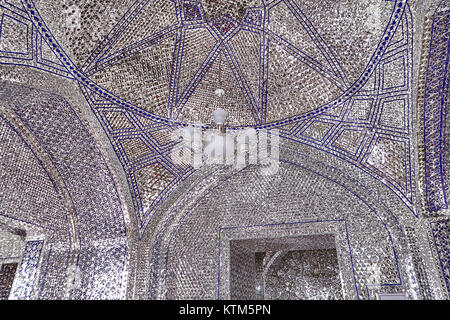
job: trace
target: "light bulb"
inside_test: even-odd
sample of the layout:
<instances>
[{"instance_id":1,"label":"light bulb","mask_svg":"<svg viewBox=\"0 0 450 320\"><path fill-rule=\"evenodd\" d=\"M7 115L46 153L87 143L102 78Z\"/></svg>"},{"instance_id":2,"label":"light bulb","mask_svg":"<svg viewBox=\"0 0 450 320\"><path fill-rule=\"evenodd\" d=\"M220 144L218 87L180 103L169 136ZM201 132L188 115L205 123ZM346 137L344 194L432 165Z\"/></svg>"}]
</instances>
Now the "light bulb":
<instances>
[{"instance_id":1,"label":"light bulb","mask_svg":"<svg viewBox=\"0 0 450 320\"><path fill-rule=\"evenodd\" d=\"M227 117L228 113L226 110L222 109L217 109L213 111L214 122L218 124L222 124L226 122L225 121Z\"/></svg>"}]
</instances>

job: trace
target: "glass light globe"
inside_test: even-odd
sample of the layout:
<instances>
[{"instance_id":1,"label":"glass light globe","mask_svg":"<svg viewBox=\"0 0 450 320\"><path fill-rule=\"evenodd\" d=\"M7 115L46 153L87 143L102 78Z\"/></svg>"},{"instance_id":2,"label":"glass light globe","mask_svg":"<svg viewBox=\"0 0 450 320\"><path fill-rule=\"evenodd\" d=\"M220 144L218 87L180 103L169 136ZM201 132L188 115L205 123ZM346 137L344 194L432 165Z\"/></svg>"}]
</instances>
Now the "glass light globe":
<instances>
[{"instance_id":1,"label":"glass light globe","mask_svg":"<svg viewBox=\"0 0 450 320\"><path fill-rule=\"evenodd\" d=\"M228 114L228 113L226 110L222 109L217 109L213 111L214 122L218 124L222 124L225 123L226 118Z\"/></svg>"},{"instance_id":2,"label":"glass light globe","mask_svg":"<svg viewBox=\"0 0 450 320\"><path fill-rule=\"evenodd\" d=\"M228 135L223 135L215 134L208 137L205 142L206 142L205 153L206 161L211 164L225 164L226 159L233 159L235 150L234 149L234 139Z\"/></svg>"}]
</instances>

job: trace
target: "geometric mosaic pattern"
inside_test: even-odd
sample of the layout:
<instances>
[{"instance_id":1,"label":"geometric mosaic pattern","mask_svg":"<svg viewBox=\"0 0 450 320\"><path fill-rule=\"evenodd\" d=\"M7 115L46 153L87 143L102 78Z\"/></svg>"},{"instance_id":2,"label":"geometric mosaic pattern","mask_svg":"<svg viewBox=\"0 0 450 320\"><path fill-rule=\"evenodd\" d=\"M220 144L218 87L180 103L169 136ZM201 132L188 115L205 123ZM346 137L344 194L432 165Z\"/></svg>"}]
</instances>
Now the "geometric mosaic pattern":
<instances>
[{"instance_id":1,"label":"geometric mosaic pattern","mask_svg":"<svg viewBox=\"0 0 450 320\"><path fill-rule=\"evenodd\" d=\"M376 13L380 22L370 22L379 34L371 34L370 46L364 49L369 60L359 66L359 77L350 80L340 62L343 58L332 49L324 39L332 41L322 30L316 28L306 14L311 15L298 1L290 0L273 1L262 6L254 6L243 11L241 15L225 15L208 18L201 3L193 1L156 1L154 8L143 2L136 2L122 17L80 68L65 51L41 17L32 0L24 0L22 10L2 2L0 8L7 21L20 24L23 30L27 29L27 56L14 47L0 56L0 64L22 64L75 79L108 136L124 168L133 198L138 224L142 233L156 210L179 182L192 172L192 168L179 167L170 161L170 151L175 143L170 140L170 132L188 122L201 122L204 129L211 123L211 111L222 103L213 94L213 89L222 84L229 97L225 106L230 111L229 122L234 129L250 126L260 129L280 128L284 138L306 144L343 159L369 173L384 183L413 211L412 132L409 122L412 117L412 23L407 1L372 1L381 11ZM0 36L0 44L9 42Z\"/></svg>"},{"instance_id":2,"label":"geometric mosaic pattern","mask_svg":"<svg viewBox=\"0 0 450 320\"><path fill-rule=\"evenodd\" d=\"M163 243L155 243L153 261L165 273L160 278L160 291L155 296L168 299L179 298L227 299L230 274L237 271L233 269L233 259L242 260L247 266L240 270L239 278L248 273L248 266L252 263L248 250L261 250L270 243L270 239L283 245L283 250L288 250L290 240L296 233L303 236L307 234L334 234L333 244L338 245L341 256L345 251L346 258L340 258L340 262L347 260L347 273L340 263L341 280L342 284L348 286L345 291L347 298L367 299L382 286L384 290L399 291L406 282L400 241L401 237L390 225L396 222L366 206L355 197L349 197L345 188L331 181L326 168L321 166L319 171L309 170L307 157L298 160L295 154L281 161L278 177L258 177L258 168L249 167L228 177L225 184L220 182L206 191L200 186L185 195L170 208L182 218L182 222L174 221L176 231L162 230L158 237L166 232L171 235ZM230 257L232 248L228 240L243 239L248 243L247 254ZM248 276L247 282L240 280L241 291L247 291L252 277ZM314 239L311 244L319 247L324 239ZM249 242L257 239L263 244L255 246ZM305 244L309 240L303 239L290 242ZM302 280L295 277L290 283L297 283ZM294 167L298 164L290 161L298 161L299 171ZM310 197L319 197L321 201L316 201ZM207 178L198 185L207 183ZM192 201L192 194L198 196ZM315 165L320 163L310 159Z\"/></svg>"},{"instance_id":3,"label":"geometric mosaic pattern","mask_svg":"<svg viewBox=\"0 0 450 320\"><path fill-rule=\"evenodd\" d=\"M2 172L2 210L0 218L6 219L6 224L17 222L21 228L25 228L27 235L45 237L45 246L40 255L43 262L39 264L40 275L35 282L38 286L33 293L33 299L60 299L64 298L79 299L116 299L122 296L125 288L128 252L128 243L124 213L115 181L94 139L67 101L60 96L7 81L2 81L0 95L3 107L1 111L6 123L2 128L12 128L3 133L0 145L4 151L1 152ZM68 270L74 270L76 274L72 287L67 286L72 273ZM14 283L12 297L17 287Z\"/></svg>"},{"instance_id":4,"label":"geometric mosaic pattern","mask_svg":"<svg viewBox=\"0 0 450 320\"><path fill-rule=\"evenodd\" d=\"M424 104L424 130L425 164L426 198L429 211L438 211L442 209L448 209L447 195L449 184L449 167L448 151L450 147L449 132L449 94L450 70L449 66L450 48L450 31L449 27L450 21L450 10L448 6L450 1L442 1L440 5L437 9L433 17L432 31L426 78Z\"/></svg>"},{"instance_id":5,"label":"geometric mosaic pattern","mask_svg":"<svg viewBox=\"0 0 450 320\"><path fill-rule=\"evenodd\" d=\"M63 77L72 78L72 76L58 59L53 52L50 44L45 41L45 33L40 32L32 22L26 12L18 8L19 5L15 2L16 6L7 1L0 1L0 63L10 65L22 65L46 71ZM23 43L18 43L18 40L13 39L22 39Z\"/></svg>"},{"instance_id":6,"label":"geometric mosaic pattern","mask_svg":"<svg viewBox=\"0 0 450 320\"><path fill-rule=\"evenodd\" d=\"M14 279L18 263L6 263L0 265L0 300L7 300L9 296L10 292Z\"/></svg>"},{"instance_id":7,"label":"geometric mosaic pattern","mask_svg":"<svg viewBox=\"0 0 450 320\"><path fill-rule=\"evenodd\" d=\"M59 0L59 2L43 0L35 0L34 2L38 10L47 17L53 17L47 21L50 30L57 28L60 30L60 34L66 37L60 37L61 44L77 66L81 67L84 63L99 46L102 40L111 36L110 30L117 24L119 24L123 15L130 14L134 10L128 11L136 0L104 0L100 1L84 0ZM20 8L22 7L21 0L7 1L5 2L14 4Z\"/></svg>"},{"instance_id":8,"label":"geometric mosaic pattern","mask_svg":"<svg viewBox=\"0 0 450 320\"><path fill-rule=\"evenodd\" d=\"M109 49L100 55L97 61L91 60L87 78L74 66L39 18L31 1L26 1L28 17L22 17L23 23L35 22L27 25L41 41L30 51L41 51L42 43L50 46L59 60L59 66L65 63L65 71L78 80L82 90L111 139L128 175L130 187L137 195L140 188L135 172L146 166L161 165L166 171L162 192L153 199L154 208L147 208L140 199L135 199L139 218L143 225L170 188L187 173L171 164L167 156L168 149L160 146L154 133L164 129L169 131L180 124L175 118L168 120L165 116L183 115L182 120L210 123L210 112L195 113L195 102L203 97L196 92L211 91L213 84L201 90L207 80L208 71L220 61L219 72L223 71L227 83L236 83L229 91L234 92L241 90L243 95L231 108L248 108L249 119L239 125L258 124L257 127L273 127L290 128L284 132L284 137L314 146L345 159L370 172L388 184L408 206L412 206L410 143L410 133L406 115L411 113L410 101L411 37L411 22L404 13L406 5L400 1L391 4L393 15L372 57L358 81L349 86L342 71L331 62L336 60L331 51L325 49L321 55L313 55L314 48L325 48L325 44L318 40L317 33L307 22L304 15L295 2L286 0L246 11L241 21L234 21L231 17L209 24L204 21L202 4L191 2L176 8L178 23L147 37L145 44L138 38L135 46L116 45L123 48L119 56ZM270 53L274 45L279 47L279 57L291 62L296 61L296 68L302 67L313 71L308 73L333 84L336 90L325 94L314 93L309 96L324 99L308 102L305 95L306 104L291 111L285 108L275 112L270 93L279 91L270 80L270 71L277 59ZM155 85L167 83L169 90L164 86L154 91L147 97L138 93L146 88L133 88L131 84L121 84L131 70L113 68L124 59L132 59L172 41L173 45L166 55L168 64L161 71L154 69L164 67L163 63L154 64L155 59L166 59L160 53L150 56L148 67L164 78L154 80ZM183 59L191 54L187 49L187 30L195 31L194 27L203 32L207 31L216 44L208 46L205 52L197 55L204 59L182 93L178 87L179 75L183 68ZM403 142L389 145L396 150L384 150L396 159L396 166L403 164L400 172L406 172L400 183L388 175L395 168L375 167L366 163L378 140L383 134ZM293 40L282 29L276 34L277 27L268 22L270 15L279 14L280 10L287 14L299 27L311 41ZM260 61L249 68L239 56L239 49L245 46L242 36L251 34L255 39L255 49L260 44ZM372 102L362 114L355 113L355 106L363 100ZM236 119L248 119L241 116L242 111L236 109ZM107 83L98 77L102 73L109 79ZM349 138L349 132L357 132L356 137ZM137 13L126 18L132 19L140 17ZM125 68L133 67L133 63L124 63ZM404 120L397 118L398 113L405 115ZM392 123L389 118L394 116L398 123ZM187 105L193 112L183 112ZM120 120L111 122L111 115ZM259 80L254 71L259 68ZM280 83L285 87L296 84ZM278 100L277 106L283 106L283 102ZM290 116L282 121L274 122L286 116ZM37 59L27 64L39 63ZM311 129L316 127L321 129L317 132ZM286 100L286 106L294 104ZM5 12L11 8L1 7ZM132 99L134 94L139 100ZM167 54L173 50L173 56ZM163 96L168 90L169 96ZM198 118L189 118L193 114Z\"/></svg>"},{"instance_id":9,"label":"geometric mosaic pattern","mask_svg":"<svg viewBox=\"0 0 450 320\"><path fill-rule=\"evenodd\" d=\"M62 14L55 20L49 18L50 11L59 9L46 4L47 0L0 0L0 64L26 66L76 81L111 143L125 172L133 202L140 236L144 233L151 219L176 187L194 171L192 167L176 165L171 159L171 150L177 143L172 136L172 131L193 122L203 129L209 128L214 108L223 107L229 111L229 125L234 130L252 127L259 129L280 129L282 138L311 147L343 160L369 174L389 188L417 217L415 193L414 132L412 125L415 112L413 97L413 20L407 0L367 0L367 6L348 6L349 1L289 0L210 1L206 0L104 1L77 1L77 6L68 6L69 0L62 1ZM441 0L439 9L434 13L424 92L424 131L426 204L429 212L448 209L450 119L449 114L450 0ZM91 212L79 211L81 248L78 264L82 272L81 282L86 288L74 288L70 297L89 298L104 297L105 292L119 292L122 283L119 278L104 282L108 275L122 275L128 247L125 239L112 239L105 247L93 240L104 235L126 236L122 224L108 228L110 221L123 221L114 215L121 210L116 207L106 212L112 187L102 190L91 189L96 196L92 203L103 202ZM73 143L59 124L66 121L64 111L55 105L52 118L45 125L39 121L32 104L25 107L15 106L23 118L32 117L51 136L45 145L58 157L59 147L64 150ZM55 272L58 262L67 260L63 253L57 260L54 240L46 239L44 252L42 242L28 242L23 261L17 268L17 276L26 268L30 277L36 275L40 258L52 261L47 267ZM448 220L430 222L430 229L446 288L450 293ZM395 248L389 244L380 247L387 257L378 261L384 282L395 290L400 278ZM359 252L358 245L354 249L356 294L373 295L364 278L370 271L367 252ZM201 267L213 261L182 256L175 263L177 271L186 272L197 262ZM35 280L31 277L15 289L18 297L29 300ZM227 92L225 102L216 98L213 91L220 86ZM75 197L77 209L90 191L82 189ZM200 269L189 282L201 284L206 272ZM89 159L80 165L85 169L78 178L91 175ZM185 233L204 236L199 226L194 225ZM65 179L71 171L62 161L58 165ZM214 247L210 252L216 252L216 242L204 243L198 249ZM413 257L413 263L423 269L418 255ZM100 282L103 287L92 296L88 296ZM368 246L375 258L378 246ZM190 248L180 236L180 247ZM80 18L83 24L81 29L75 25ZM350 238L361 231L350 230ZM94 179L93 185L102 183L102 179ZM103 12L100 8L111 8L111 12ZM41 292L38 297L46 297L47 292ZM66 24L59 30L61 20ZM1 271L11 275L13 270Z\"/></svg>"},{"instance_id":10,"label":"geometric mosaic pattern","mask_svg":"<svg viewBox=\"0 0 450 320\"><path fill-rule=\"evenodd\" d=\"M138 226L144 230L153 214L159 207L170 192L182 179L191 173L194 169L179 166L171 162L171 151L175 144L170 137L174 130L172 126L156 122L144 116L140 116L110 104L97 95L89 94L85 88L81 87L82 92L86 97L98 119L107 133L126 173L136 210Z\"/></svg>"},{"instance_id":11,"label":"geometric mosaic pattern","mask_svg":"<svg viewBox=\"0 0 450 320\"><path fill-rule=\"evenodd\" d=\"M445 221L439 221L430 223L432 233L434 242L438 256L439 261L447 291L450 295L450 221L449 220Z\"/></svg>"},{"instance_id":12,"label":"geometric mosaic pattern","mask_svg":"<svg viewBox=\"0 0 450 320\"><path fill-rule=\"evenodd\" d=\"M18 268L16 277L14 282L13 289L10 296L14 299L26 300L33 299L34 286L37 284L37 280L39 268L39 265L44 244L44 241L37 240L39 241L28 241L25 247L24 253L20 264Z\"/></svg>"},{"instance_id":13,"label":"geometric mosaic pattern","mask_svg":"<svg viewBox=\"0 0 450 320\"><path fill-rule=\"evenodd\" d=\"M380 42L380 47L374 55L365 72L355 87L338 100L334 108L310 117L301 116L299 121L282 121L287 124L279 126L283 137L307 144L344 159L368 172L384 183L413 211L414 198L412 175L413 177L412 138L412 131L408 120L412 118L411 82L412 54L412 24L408 9L404 10L398 2L394 11L393 19L399 19L397 25L392 21L387 31ZM391 78L400 78L392 83ZM395 62L402 61L401 65ZM391 76L396 73L396 77Z\"/></svg>"}]
</instances>

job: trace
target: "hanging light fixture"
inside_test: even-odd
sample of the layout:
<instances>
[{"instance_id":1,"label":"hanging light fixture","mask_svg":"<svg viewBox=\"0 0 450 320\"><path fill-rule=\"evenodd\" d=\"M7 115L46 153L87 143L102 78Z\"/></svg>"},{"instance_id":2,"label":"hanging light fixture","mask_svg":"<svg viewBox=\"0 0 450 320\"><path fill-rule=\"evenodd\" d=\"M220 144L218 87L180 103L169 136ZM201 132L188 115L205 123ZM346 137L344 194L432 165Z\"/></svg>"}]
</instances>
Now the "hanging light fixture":
<instances>
[{"instance_id":1,"label":"hanging light fixture","mask_svg":"<svg viewBox=\"0 0 450 320\"><path fill-rule=\"evenodd\" d=\"M213 113L214 122L215 122L219 131L224 133L225 131L225 125L226 117L228 116L228 112L221 108L217 108ZM224 98L225 94L225 90L223 89L222 82L222 57L220 54L219 61L218 86L218 87L215 91L215 95L217 96L221 106L223 107L225 104Z\"/></svg>"},{"instance_id":2,"label":"hanging light fixture","mask_svg":"<svg viewBox=\"0 0 450 320\"><path fill-rule=\"evenodd\" d=\"M213 111L213 117L216 128L204 135L204 149L205 161L210 164L232 164L235 156L235 144L234 137L227 133L226 126L226 121L229 111L219 108ZM224 93L224 89L217 89L216 93L220 98Z\"/></svg>"},{"instance_id":3,"label":"hanging light fixture","mask_svg":"<svg viewBox=\"0 0 450 320\"><path fill-rule=\"evenodd\" d=\"M235 142L233 137L227 134L226 125L226 120L228 115L228 111L220 107L213 111L213 117L216 128L208 133L204 136L204 149L205 161L210 164L231 164L235 156ZM222 85L222 57L220 54L219 61L218 86L215 93L221 107L225 105L224 96L226 95Z\"/></svg>"},{"instance_id":4,"label":"hanging light fixture","mask_svg":"<svg viewBox=\"0 0 450 320\"><path fill-rule=\"evenodd\" d=\"M269 170L264 167L261 169L264 174L272 174L278 170L278 135L271 134L271 156L269 156L268 149L268 135L266 130L259 130L258 132L253 128L248 128L237 130L227 130L227 123L228 111L223 108L226 103L224 98L226 93L222 85L221 59L220 57L218 77L218 85L214 92L217 97L214 104L217 108L212 113L214 124L213 128L208 130L202 130L203 124L199 126L189 126L182 129L179 135L183 138L183 143L180 148L175 149L172 155L172 159L176 162L182 164L191 164L195 169L199 169L202 165L230 165L237 169L241 169L245 166L251 164L255 165L259 163L263 165L272 163L271 157L277 162L275 166Z\"/></svg>"}]
</instances>

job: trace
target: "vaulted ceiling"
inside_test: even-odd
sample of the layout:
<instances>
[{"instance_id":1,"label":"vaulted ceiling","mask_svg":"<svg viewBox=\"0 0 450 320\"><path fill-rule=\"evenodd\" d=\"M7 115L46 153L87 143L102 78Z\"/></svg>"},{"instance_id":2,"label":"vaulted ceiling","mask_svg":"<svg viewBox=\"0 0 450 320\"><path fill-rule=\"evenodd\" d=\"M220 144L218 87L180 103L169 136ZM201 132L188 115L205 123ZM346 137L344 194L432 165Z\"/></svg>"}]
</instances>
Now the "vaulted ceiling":
<instances>
[{"instance_id":1,"label":"vaulted ceiling","mask_svg":"<svg viewBox=\"0 0 450 320\"><path fill-rule=\"evenodd\" d=\"M3 80L14 74L31 87L3 82L0 87L5 141L13 141L16 147L5 144L5 150L24 149L21 157L5 156L11 169L39 149L37 167L48 159L45 169L52 174L54 164L62 176L54 174L60 185L55 186L68 208L55 211L70 213L72 243L80 242L81 266L100 268L90 250L91 241L115 238L114 250L97 253L111 258L108 274L114 279L110 297L120 296L119 289L126 279L120 270L125 270L130 238L146 248L130 253L148 255L147 242L141 240L155 235L155 230L171 218L165 210L171 206L184 206L183 198L194 198L184 191L202 187L188 184L205 172L173 161L170 154L178 142L171 133L191 122L204 129L211 127L213 110L220 107L229 110L228 126L236 130L251 126L257 129L278 129L287 151L287 160L301 167L307 159L321 180L333 178L337 185L358 186L383 206L387 203L405 219L421 217L422 213L448 212L447 194L449 181L448 126L443 124L448 97L448 38L449 0L428 0L433 10L424 22L425 10L418 0L119 0L0 0L0 75ZM271 189L299 202L279 197L280 203L290 203L292 213L303 205L307 214L313 212L313 199L296 199L298 194L328 195L330 204L339 204L333 215L349 210L364 222L366 217L348 203L352 197L341 197L337 203L327 182L320 186L303 174L288 174L284 177L262 180L246 176L239 188L232 184L222 190L242 190L228 204L237 207L243 202L260 205ZM122 210L122 193L114 181L120 181L129 192L135 220L131 223ZM35 203L40 214L32 215L39 223L62 224L66 228L67 220L48 218L43 200ZM431 232L438 246L444 247L447 222L436 221ZM106 161L93 140L110 143L112 147ZM27 150L16 134L30 135L31 147ZM365 242L372 229L354 231ZM10 208L19 218L16 198L12 198ZM225 98L219 99L214 93L219 88L226 90ZM251 225L261 220L254 206ZM122 175L121 181L108 171L109 166ZM420 43L422 26L425 34L434 35ZM279 217L281 209L271 204L274 216ZM104 132L87 132L100 124ZM76 208L70 207L69 194L74 196ZM27 189L42 190L42 183ZM210 229L211 219L203 222ZM126 228L133 226L132 237ZM13 171L9 181L17 178ZM192 229L200 224L193 220ZM340 177L348 171L351 177ZM146 278L151 273L145 266ZM187 243L183 237L180 248ZM217 210L213 202L211 212Z\"/></svg>"},{"instance_id":2,"label":"vaulted ceiling","mask_svg":"<svg viewBox=\"0 0 450 320\"><path fill-rule=\"evenodd\" d=\"M415 214L413 185L414 167L412 137L412 18L408 4L403 1L368 0L363 2L322 0L228 1L157 0L153 1L62 1L57 4L45 0L5 2L0 44L5 52L1 62L8 64L20 63L75 80L108 136L124 169L133 198L138 224L144 229L154 213L177 186L192 172L193 167L175 164L171 158L171 149L177 143L170 134L176 128L193 122L206 129L212 121L212 111L219 107L229 110L228 126L280 129L282 137L308 145L345 160L383 181ZM225 98L219 99L213 92L218 88L225 89Z\"/></svg>"},{"instance_id":3,"label":"vaulted ceiling","mask_svg":"<svg viewBox=\"0 0 450 320\"><path fill-rule=\"evenodd\" d=\"M50 29L75 66L100 87L144 112L166 117L175 121L211 123L211 111L220 106L230 111L229 125L243 126L270 123L329 106L352 88L356 80L360 79L377 47L389 22L395 5L393 1L371 0L363 3L350 0L340 1L294 1L229 1L219 0L187 1L162 0L152 1L61 1L59 7L46 0L39 0L34 3ZM218 86L226 91L226 100L219 100L213 93Z\"/></svg>"}]
</instances>

